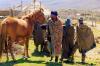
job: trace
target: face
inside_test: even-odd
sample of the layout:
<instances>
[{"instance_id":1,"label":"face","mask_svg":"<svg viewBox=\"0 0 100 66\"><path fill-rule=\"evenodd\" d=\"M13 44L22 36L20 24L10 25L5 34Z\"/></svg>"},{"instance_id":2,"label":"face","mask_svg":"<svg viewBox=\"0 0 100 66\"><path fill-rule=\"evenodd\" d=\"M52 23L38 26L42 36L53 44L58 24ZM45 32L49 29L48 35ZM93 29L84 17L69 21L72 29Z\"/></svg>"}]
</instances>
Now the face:
<instances>
[{"instance_id":1,"label":"face","mask_svg":"<svg viewBox=\"0 0 100 66\"><path fill-rule=\"evenodd\" d=\"M53 15L51 15L51 19L55 21L57 20L57 16Z\"/></svg>"},{"instance_id":2,"label":"face","mask_svg":"<svg viewBox=\"0 0 100 66\"><path fill-rule=\"evenodd\" d=\"M79 24L82 25L83 23L83 21L81 20L79 20Z\"/></svg>"}]
</instances>

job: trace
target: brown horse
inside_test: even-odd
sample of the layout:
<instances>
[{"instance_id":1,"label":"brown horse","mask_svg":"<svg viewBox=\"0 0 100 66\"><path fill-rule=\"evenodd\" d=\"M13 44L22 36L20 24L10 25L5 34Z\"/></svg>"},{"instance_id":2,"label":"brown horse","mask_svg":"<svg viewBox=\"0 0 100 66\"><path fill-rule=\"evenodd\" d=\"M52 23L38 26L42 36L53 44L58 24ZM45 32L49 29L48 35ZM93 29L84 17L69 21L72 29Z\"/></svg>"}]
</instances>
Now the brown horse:
<instances>
[{"instance_id":1,"label":"brown horse","mask_svg":"<svg viewBox=\"0 0 100 66\"><path fill-rule=\"evenodd\" d=\"M4 47L7 53L7 60L9 60L8 53L8 49L11 55L13 60L15 61L15 60L12 49L12 44L15 42L19 43L19 38L21 38L23 40L25 48L24 49L24 58L27 59L29 57L28 52L28 48L29 38L32 33L33 29L34 31L34 26L36 22L44 22L45 21L45 17L43 13L43 10L39 9L41 10L36 10L36 11L28 15L27 15L20 19L11 17L8 17L2 21L0 28L0 32L1 30L0 35L0 56L1 58L2 54Z\"/></svg>"}]
</instances>

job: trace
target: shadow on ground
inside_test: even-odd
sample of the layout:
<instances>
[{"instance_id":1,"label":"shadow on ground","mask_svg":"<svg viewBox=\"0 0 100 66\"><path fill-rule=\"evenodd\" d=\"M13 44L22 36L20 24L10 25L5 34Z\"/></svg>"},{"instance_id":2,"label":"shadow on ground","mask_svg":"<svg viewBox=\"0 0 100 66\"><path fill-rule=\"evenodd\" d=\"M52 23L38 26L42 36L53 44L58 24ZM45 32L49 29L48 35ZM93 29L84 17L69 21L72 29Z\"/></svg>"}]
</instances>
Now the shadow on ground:
<instances>
[{"instance_id":1,"label":"shadow on ground","mask_svg":"<svg viewBox=\"0 0 100 66\"><path fill-rule=\"evenodd\" d=\"M38 51L34 51L32 54L32 56L41 57L45 56L42 54L44 53L42 53Z\"/></svg>"},{"instance_id":2,"label":"shadow on ground","mask_svg":"<svg viewBox=\"0 0 100 66\"><path fill-rule=\"evenodd\" d=\"M32 56L38 57L42 57L45 56L50 57L50 54L48 52L44 52L34 51L32 54Z\"/></svg>"},{"instance_id":3,"label":"shadow on ground","mask_svg":"<svg viewBox=\"0 0 100 66\"><path fill-rule=\"evenodd\" d=\"M33 63L33 65L36 64L45 64L45 66L63 66L63 63L59 63L51 62L46 62L45 60L43 61L44 60L34 61L34 59L32 60L25 60L21 58L21 59L16 60L16 62L11 61L0 63L0 66L14 66L15 64L28 63ZM82 64L81 62L71 63L64 61L65 64L72 65L76 65L76 64L90 66L96 66L96 65L91 63L89 64L90 63ZM32 56L41 57L45 56L40 52L34 51L36 52L32 53Z\"/></svg>"},{"instance_id":4,"label":"shadow on ground","mask_svg":"<svg viewBox=\"0 0 100 66\"><path fill-rule=\"evenodd\" d=\"M34 61L21 59L17 59L19 60L16 60L16 62L10 61L2 63L0 63L0 66L14 66L15 64L28 63L33 63L40 64L45 61Z\"/></svg>"},{"instance_id":5,"label":"shadow on ground","mask_svg":"<svg viewBox=\"0 0 100 66\"><path fill-rule=\"evenodd\" d=\"M43 61L39 60L41 61L34 61L21 59L17 59L19 60L16 60L16 62L11 61L0 63L0 66L14 66L15 64L28 63L30 63L41 64L45 64L45 66L63 66L63 63L48 62ZM80 63L82 62L77 62L73 64L74 63L69 63L64 61L64 63L68 64L69 65L75 65L76 64L88 66L96 66L96 65L91 63L91 64L88 63L84 64ZM33 65L34 65L35 64L33 64Z\"/></svg>"},{"instance_id":6,"label":"shadow on ground","mask_svg":"<svg viewBox=\"0 0 100 66\"><path fill-rule=\"evenodd\" d=\"M47 61L46 66L63 66L62 63L58 63L52 62L48 62Z\"/></svg>"},{"instance_id":7,"label":"shadow on ground","mask_svg":"<svg viewBox=\"0 0 100 66\"><path fill-rule=\"evenodd\" d=\"M49 62L41 61L34 61L21 59L17 59L19 60L16 60L16 62L11 61L0 63L0 66L14 66L15 64L28 63L43 64L44 64L47 66L62 66L62 64L60 63ZM44 62L45 62L46 63L44 63Z\"/></svg>"},{"instance_id":8,"label":"shadow on ground","mask_svg":"<svg viewBox=\"0 0 100 66\"><path fill-rule=\"evenodd\" d=\"M81 62L76 62L76 64L78 64L88 66L96 66L96 64L90 63L86 63L82 64Z\"/></svg>"}]
</instances>

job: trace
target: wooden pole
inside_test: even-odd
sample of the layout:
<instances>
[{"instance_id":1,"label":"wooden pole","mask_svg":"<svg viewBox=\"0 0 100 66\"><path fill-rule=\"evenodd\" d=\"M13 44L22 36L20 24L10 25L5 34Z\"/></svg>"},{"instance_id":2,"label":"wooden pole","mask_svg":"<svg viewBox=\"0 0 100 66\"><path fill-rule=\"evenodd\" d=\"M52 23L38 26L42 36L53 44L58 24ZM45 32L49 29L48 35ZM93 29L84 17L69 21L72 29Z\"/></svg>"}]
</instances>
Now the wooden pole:
<instances>
[{"instance_id":1,"label":"wooden pole","mask_svg":"<svg viewBox=\"0 0 100 66\"><path fill-rule=\"evenodd\" d=\"M95 21L94 19L95 25L96 28L96 20L97 20L95 16L96 15L95 12L96 14L95 10L94 13Z\"/></svg>"},{"instance_id":2,"label":"wooden pole","mask_svg":"<svg viewBox=\"0 0 100 66\"><path fill-rule=\"evenodd\" d=\"M41 7L41 0L40 2L40 9Z\"/></svg>"},{"instance_id":3,"label":"wooden pole","mask_svg":"<svg viewBox=\"0 0 100 66\"><path fill-rule=\"evenodd\" d=\"M13 17L13 10L14 9L10 8L10 16Z\"/></svg>"},{"instance_id":4,"label":"wooden pole","mask_svg":"<svg viewBox=\"0 0 100 66\"><path fill-rule=\"evenodd\" d=\"M21 0L21 10L22 12L23 5L23 1Z\"/></svg>"},{"instance_id":5,"label":"wooden pole","mask_svg":"<svg viewBox=\"0 0 100 66\"><path fill-rule=\"evenodd\" d=\"M35 4L36 0L33 0L34 6L34 11L35 9Z\"/></svg>"},{"instance_id":6,"label":"wooden pole","mask_svg":"<svg viewBox=\"0 0 100 66\"><path fill-rule=\"evenodd\" d=\"M94 26L93 21L94 23L93 19L94 21L93 14L93 10L92 13L92 28Z\"/></svg>"}]
</instances>

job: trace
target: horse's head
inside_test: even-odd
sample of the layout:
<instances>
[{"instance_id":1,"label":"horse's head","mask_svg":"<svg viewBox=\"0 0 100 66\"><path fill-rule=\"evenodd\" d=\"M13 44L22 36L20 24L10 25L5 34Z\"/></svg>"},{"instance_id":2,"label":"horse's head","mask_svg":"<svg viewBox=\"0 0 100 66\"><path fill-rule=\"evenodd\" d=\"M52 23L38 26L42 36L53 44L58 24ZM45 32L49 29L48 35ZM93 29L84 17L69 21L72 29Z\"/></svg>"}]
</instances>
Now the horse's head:
<instances>
[{"instance_id":1,"label":"horse's head","mask_svg":"<svg viewBox=\"0 0 100 66\"><path fill-rule=\"evenodd\" d=\"M29 14L26 16L22 17L22 19L27 20L29 21L27 22L35 22L44 23L46 20L45 16L43 12L43 9L38 9L40 10L36 10L30 14Z\"/></svg>"},{"instance_id":2,"label":"horse's head","mask_svg":"<svg viewBox=\"0 0 100 66\"><path fill-rule=\"evenodd\" d=\"M43 9L38 9L40 10L36 10L33 14L33 18L35 19L35 22L44 23L46 20L45 16L43 12Z\"/></svg>"}]
</instances>

